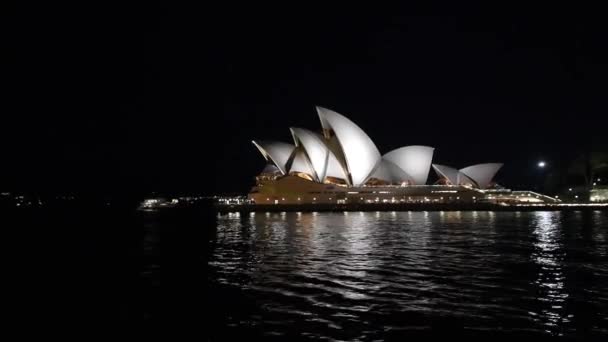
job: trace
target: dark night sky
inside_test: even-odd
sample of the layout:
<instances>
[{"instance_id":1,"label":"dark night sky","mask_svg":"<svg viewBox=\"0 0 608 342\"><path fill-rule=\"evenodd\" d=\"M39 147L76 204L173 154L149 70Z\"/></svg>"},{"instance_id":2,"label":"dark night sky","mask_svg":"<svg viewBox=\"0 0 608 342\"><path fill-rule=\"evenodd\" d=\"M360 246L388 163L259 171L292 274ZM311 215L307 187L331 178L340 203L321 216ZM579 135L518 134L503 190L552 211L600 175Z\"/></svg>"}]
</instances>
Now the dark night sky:
<instances>
[{"instance_id":1,"label":"dark night sky","mask_svg":"<svg viewBox=\"0 0 608 342\"><path fill-rule=\"evenodd\" d=\"M200 192L246 192L265 163L249 140L273 139L291 142L288 127L320 128L314 105L326 106L352 119L369 134L383 153L403 145L422 144L436 147L434 162L462 167L473 163L501 161L506 164L497 179L509 187L522 183L535 171L532 164L542 157L552 163L563 162L590 144L605 144L608 67L605 30L602 18L568 15L521 16L488 9L478 11L446 9L444 15L421 15L408 8L339 8L181 8L147 1L142 7L39 8L25 21L10 27L13 48L3 61L5 105L2 128L0 189L40 191L64 190L102 192L165 191Z\"/></svg>"}]
</instances>

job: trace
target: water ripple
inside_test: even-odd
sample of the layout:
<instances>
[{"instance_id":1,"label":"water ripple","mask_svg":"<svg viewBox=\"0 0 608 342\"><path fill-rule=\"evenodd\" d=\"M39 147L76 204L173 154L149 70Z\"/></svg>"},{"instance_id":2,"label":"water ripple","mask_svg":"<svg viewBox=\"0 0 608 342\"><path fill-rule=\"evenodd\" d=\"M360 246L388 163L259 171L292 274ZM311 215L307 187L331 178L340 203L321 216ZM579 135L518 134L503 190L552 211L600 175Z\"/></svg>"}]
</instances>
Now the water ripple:
<instances>
[{"instance_id":1,"label":"water ripple","mask_svg":"<svg viewBox=\"0 0 608 342\"><path fill-rule=\"evenodd\" d=\"M585 213L535 212L507 213L467 212L380 212L376 213L293 213L220 216L212 242L213 250L208 265L211 271L210 280L216 288L229 287L240 293L247 310L234 313L231 329L257 325L266 336L284 336L295 333L313 339L354 340L373 340L427 331L453 331L472 335L496 332L554 336L579 336L583 333L593 336L606 334L608 298L607 214L600 212Z\"/></svg>"}]
</instances>

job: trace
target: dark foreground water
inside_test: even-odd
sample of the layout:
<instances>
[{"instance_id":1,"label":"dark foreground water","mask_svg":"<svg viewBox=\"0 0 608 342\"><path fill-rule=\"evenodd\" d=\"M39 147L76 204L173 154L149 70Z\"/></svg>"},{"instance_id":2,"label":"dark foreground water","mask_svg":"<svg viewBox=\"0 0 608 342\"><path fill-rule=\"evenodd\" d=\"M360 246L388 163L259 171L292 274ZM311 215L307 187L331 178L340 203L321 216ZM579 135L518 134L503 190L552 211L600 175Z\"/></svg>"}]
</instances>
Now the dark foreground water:
<instances>
[{"instance_id":1,"label":"dark foreground water","mask_svg":"<svg viewBox=\"0 0 608 342\"><path fill-rule=\"evenodd\" d=\"M47 332L77 333L84 341L110 330L114 325L140 326L143 321L142 334L168 333L169 340L182 340L180 335L205 341L300 340L401 340L405 337L454 337L511 338L524 336L608 341L608 212L592 211L552 212L425 212L271 213L217 215L211 208L180 208L138 213L131 205L117 206L62 203L38 208L1 210L0 221L5 233L4 246L10 248L20 236L31 243L7 253L7 262L17 274L3 273L10 316L29 323L21 332Z\"/></svg>"},{"instance_id":2,"label":"dark foreground water","mask_svg":"<svg viewBox=\"0 0 608 342\"><path fill-rule=\"evenodd\" d=\"M207 244L209 311L215 315L211 339L227 339L237 335L260 336L269 339L299 338L353 340L397 339L403 336L445 334L463 335L552 336L595 338L608 337L608 216L606 212L416 212L282 213L228 214L217 217L216 226L199 227L215 231L199 244Z\"/></svg>"}]
</instances>

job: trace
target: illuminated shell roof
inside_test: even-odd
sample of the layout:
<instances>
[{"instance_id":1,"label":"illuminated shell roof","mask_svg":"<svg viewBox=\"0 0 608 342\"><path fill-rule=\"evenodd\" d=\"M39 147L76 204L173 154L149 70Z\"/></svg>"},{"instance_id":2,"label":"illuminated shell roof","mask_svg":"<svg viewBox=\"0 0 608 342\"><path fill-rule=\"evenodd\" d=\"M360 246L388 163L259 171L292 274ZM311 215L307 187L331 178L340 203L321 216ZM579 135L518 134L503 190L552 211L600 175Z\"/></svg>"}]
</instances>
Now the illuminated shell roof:
<instances>
[{"instance_id":1,"label":"illuminated shell roof","mask_svg":"<svg viewBox=\"0 0 608 342\"><path fill-rule=\"evenodd\" d=\"M460 183L459 175L460 171L456 169L448 166L436 164L432 164L433 169L434 169L439 176L441 178L445 178L450 184L455 185L459 185Z\"/></svg>"},{"instance_id":2,"label":"illuminated shell roof","mask_svg":"<svg viewBox=\"0 0 608 342\"><path fill-rule=\"evenodd\" d=\"M346 172L342 165L338 160L334 153L330 151L328 159L327 169L326 171L325 178L330 177L332 177L342 179L346 181L348 177Z\"/></svg>"},{"instance_id":3,"label":"illuminated shell roof","mask_svg":"<svg viewBox=\"0 0 608 342\"><path fill-rule=\"evenodd\" d=\"M369 178L371 179L374 178L385 181L391 183L414 182L414 179L399 167L392 162L384 158L379 161L379 164L372 173Z\"/></svg>"},{"instance_id":4,"label":"illuminated shell roof","mask_svg":"<svg viewBox=\"0 0 608 342\"><path fill-rule=\"evenodd\" d=\"M460 170L447 166L435 164L432 165L434 169L440 177L446 178L452 185L464 185L471 184L482 189L484 189L488 187L497 171L504 165L500 163L486 163L484 164L479 164L467 167Z\"/></svg>"},{"instance_id":5,"label":"illuminated shell roof","mask_svg":"<svg viewBox=\"0 0 608 342\"><path fill-rule=\"evenodd\" d=\"M484 189L488 187L492 180L495 175L498 171L503 165L502 163L486 163L474 165L461 169L460 172L469 177L476 182L480 189Z\"/></svg>"},{"instance_id":6,"label":"illuminated shell roof","mask_svg":"<svg viewBox=\"0 0 608 342\"><path fill-rule=\"evenodd\" d=\"M363 184L371 173L381 157L380 153L374 143L364 131L351 121L342 115L328 109L316 106L326 139L331 139L331 131L334 133L340 148L344 156L346 167L350 176L353 185L358 186Z\"/></svg>"},{"instance_id":7,"label":"illuminated shell roof","mask_svg":"<svg viewBox=\"0 0 608 342\"><path fill-rule=\"evenodd\" d=\"M482 189L487 188L495 174L504 165L499 163L489 163L470 166L459 170L444 165L432 164L434 148L417 145L407 146L391 151L382 156L371 139L360 127L344 116L326 108L316 107L324 134L319 134L303 128L290 128L296 146L287 143L270 141L253 141L266 160L276 166L283 175L293 172L305 173L317 182L325 182L328 177L343 179L348 186L362 186L369 179L374 178L394 183L406 182L421 185L426 184L431 165L440 177L447 179L449 183L456 185L470 184Z\"/></svg>"},{"instance_id":8,"label":"illuminated shell roof","mask_svg":"<svg viewBox=\"0 0 608 342\"><path fill-rule=\"evenodd\" d=\"M281 142L271 141L251 141L258 149L262 154L266 160L271 162L278 167L282 174L287 174L286 165L295 147L294 145L289 144Z\"/></svg>"},{"instance_id":9,"label":"illuminated shell roof","mask_svg":"<svg viewBox=\"0 0 608 342\"><path fill-rule=\"evenodd\" d=\"M434 149L432 147L416 145L412 145L396 149L384 155L383 158L390 161L402 169L407 174L411 176L417 185L421 185L426 184L431 165Z\"/></svg>"},{"instance_id":10,"label":"illuminated shell roof","mask_svg":"<svg viewBox=\"0 0 608 342\"><path fill-rule=\"evenodd\" d=\"M261 173L264 174L269 174L280 173L280 170L272 163L268 163L264 168Z\"/></svg>"},{"instance_id":11,"label":"illuminated shell roof","mask_svg":"<svg viewBox=\"0 0 608 342\"><path fill-rule=\"evenodd\" d=\"M324 180L328 162L329 150L321 137L308 130L300 128L290 128L295 142L296 146L301 146L306 154L314 171L314 179L320 182Z\"/></svg>"},{"instance_id":12,"label":"illuminated shell roof","mask_svg":"<svg viewBox=\"0 0 608 342\"><path fill-rule=\"evenodd\" d=\"M288 164L288 173L295 172L308 174L314 178L314 171L310 162L306 155L304 148L298 147L293 152L292 158Z\"/></svg>"}]
</instances>

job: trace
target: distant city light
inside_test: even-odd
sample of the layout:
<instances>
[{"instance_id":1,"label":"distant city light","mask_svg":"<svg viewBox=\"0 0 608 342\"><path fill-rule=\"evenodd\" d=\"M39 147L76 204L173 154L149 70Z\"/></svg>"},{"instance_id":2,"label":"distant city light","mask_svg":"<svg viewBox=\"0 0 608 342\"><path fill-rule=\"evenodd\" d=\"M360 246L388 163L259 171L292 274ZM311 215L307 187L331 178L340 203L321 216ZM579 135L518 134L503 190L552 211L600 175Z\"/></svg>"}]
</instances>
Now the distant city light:
<instances>
[{"instance_id":1,"label":"distant city light","mask_svg":"<svg viewBox=\"0 0 608 342\"><path fill-rule=\"evenodd\" d=\"M547 165L546 164L544 161L540 161L539 163L538 161L538 167L543 168Z\"/></svg>"}]
</instances>

